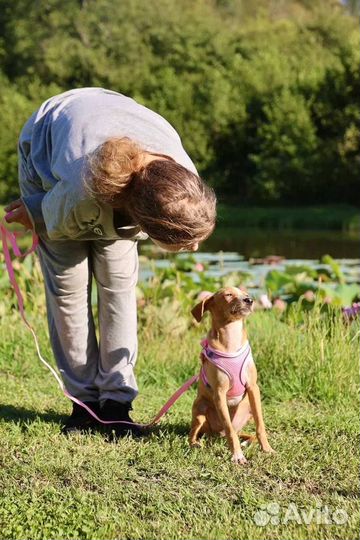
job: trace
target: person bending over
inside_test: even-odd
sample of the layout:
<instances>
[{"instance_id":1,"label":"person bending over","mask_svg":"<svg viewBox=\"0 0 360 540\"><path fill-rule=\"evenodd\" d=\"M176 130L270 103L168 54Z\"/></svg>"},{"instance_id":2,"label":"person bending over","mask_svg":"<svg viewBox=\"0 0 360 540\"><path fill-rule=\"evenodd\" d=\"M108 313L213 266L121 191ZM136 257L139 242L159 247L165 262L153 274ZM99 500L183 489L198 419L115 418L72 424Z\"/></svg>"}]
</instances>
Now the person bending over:
<instances>
[{"instance_id":1,"label":"person bending over","mask_svg":"<svg viewBox=\"0 0 360 540\"><path fill-rule=\"evenodd\" d=\"M156 244L169 251L194 250L213 232L216 216L216 199L213 190L201 180L175 129L161 116L122 94L101 88L85 88L72 90L50 98L31 116L22 129L19 141L19 183L21 198L8 205L5 210L13 213L6 221L19 223L39 234L38 252L45 285L49 334L55 359L68 392L86 404L102 419L132 421L129 415L132 403L138 392L134 371L137 355L137 326L135 289L138 276L137 240L149 238ZM96 423L85 409L73 402L73 409L63 428L64 433L96 429ZM96 336L91 301L92 275L96 282L98 295L99 341ZM109 424L109 430L120 436L125 433L142 434L136 425Z\"/></svg>"}]
</instances>

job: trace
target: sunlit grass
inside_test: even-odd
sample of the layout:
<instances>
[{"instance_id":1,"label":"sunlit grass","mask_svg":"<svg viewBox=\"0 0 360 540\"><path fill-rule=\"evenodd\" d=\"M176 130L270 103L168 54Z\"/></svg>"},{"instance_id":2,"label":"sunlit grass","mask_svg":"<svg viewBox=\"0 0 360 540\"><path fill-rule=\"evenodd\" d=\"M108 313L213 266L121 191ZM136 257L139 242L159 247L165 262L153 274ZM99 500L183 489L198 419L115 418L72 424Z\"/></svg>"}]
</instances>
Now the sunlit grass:
<instances>
[{"instance_id":1,"label":"sunlit grass","mask_svg":"<svg viewBox=\"0 0 360 540\"><path fill-rule=\"evenodd\" d=\"M0 529L2 538L30 539L178 539L199 538L203 539L334 538L354 539L358 531L358 451L357 387L358 327L344 325L340 318L324 319L314 310L299 325L295 318L284 322L273 312L255 313L249 321L249 334L259 372L265 418L270 440L277 453L272 456L263 455L256 444L245 452L250 462L246 467L233 467L224 439L206 440L202 449L193 451L188 448L187 440L194 389L186 393L149 437L139 440L124 439L115 444L106 443L100 436L79 436L67 439L60 434L60 427L70 407L53 380L37 359L32 339L15 312L5 309L0 321L0 377L1 399L0 444L0 484L1 488ZM142 321L139 337L140 354L136 370L140 392L134 406L133 416L138 420L148 422L169 396L189 377L199 369L199 340L207 327L207 322L180 335L163 332L155 320ZM253 521L264 503L277 502L284 513L291 502L306 513L315 508L341 509L349 516L345 525L288 522L262 527ZM39 334L43 353L51 358L44 317L29 315Z\"/></svg>"},{"instance_id":2,"label":"sunlit grass","mask_svg":"<svg viewBox=\"0 0 360 540\"><path fill-rule=\"evenodd\" d=\"M249 462L245 468L232 465L225 441L221 439L205 440L202 450L189 450L187 439L195 387L185 394L149 436L141 440L124 439L115 444L107 443L100 435L65 438L59 431L72 406L62 395L55 381L38 360L32 338L20 319L13 294L9 289L6 275L2 272L0 312L0 537L5 539L100 539L245 539L352 539L357 536L359 524L358 499L358 353L359 321L346 325L338 308L323 312L317 304L311 312L302 311L294 305L284 316L273 310L256 312L248 320L248 331L259 374L265 420L275 455L265 456L256 444L245 451ZM176 280L165 285L173 291L167 299L161 296L163 284L159 278L152 283L139 308L139 357L136 370L140 393L134 404L134 420L149 422L168 398L183 382L199 370L200 338L207 331L209 320L197 326L188 312L196 291L184 289ZM21 288L27 292L28 317L38 333L43 354L53 362L46 326L45 300L39 267L29 256L22 265L18 277ZM291 504L303 513L341 510L347 516L344 524L287 520L282 518ZM272 523L262 527L255 520L269 503L279 503L280 513Z\"/></svg>"}]
</instances>

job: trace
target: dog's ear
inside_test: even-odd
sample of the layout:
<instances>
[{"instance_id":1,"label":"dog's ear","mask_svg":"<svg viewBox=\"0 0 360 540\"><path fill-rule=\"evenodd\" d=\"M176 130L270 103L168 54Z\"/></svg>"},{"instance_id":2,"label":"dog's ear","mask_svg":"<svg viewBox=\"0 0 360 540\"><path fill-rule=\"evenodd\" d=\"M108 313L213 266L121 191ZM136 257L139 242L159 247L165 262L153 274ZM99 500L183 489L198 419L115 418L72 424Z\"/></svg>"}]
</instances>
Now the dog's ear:
<instances>
[{"instance_id":1,"label":"dog's ear","mask_svg":"<svg viewBox=\"0 0 360 540\"><path fill-rule=\"evenodd\" d=\"M200 293L199 297L201 300L191 311L191 312L195 319L199 322L201 321L205 311L209 309L209 305L211 302L213 298L213 294L206 291L207 292Z\"/></svg>"}]
</instances>

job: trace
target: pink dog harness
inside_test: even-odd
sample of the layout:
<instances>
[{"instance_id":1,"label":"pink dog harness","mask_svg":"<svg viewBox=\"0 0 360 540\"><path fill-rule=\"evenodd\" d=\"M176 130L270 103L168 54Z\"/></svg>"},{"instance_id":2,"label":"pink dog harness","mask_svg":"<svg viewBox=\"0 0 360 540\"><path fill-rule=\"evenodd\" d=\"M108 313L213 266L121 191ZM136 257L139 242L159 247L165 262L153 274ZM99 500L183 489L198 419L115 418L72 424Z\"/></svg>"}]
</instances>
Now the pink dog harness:
<instances>
[{"instance_id":1,"label":"pink dog harness","mask_svg":"<svg viewBox=\"0 0 360 540\"><path fill-rule=\"evenodd\" d=\"M250 345L248 341L235 353L226 353L210 348L207 338L201 342L202 348L202 352L200 356L202 360L205 358L218 368L227 374L230 380L230 388L227 394L227 398L242 397L246 390L246 371L248 366L253 360L251 349ZM201 366L200 377L205 385L210 386L205 373L204 365Z\"/></svg>"}]
</instances>

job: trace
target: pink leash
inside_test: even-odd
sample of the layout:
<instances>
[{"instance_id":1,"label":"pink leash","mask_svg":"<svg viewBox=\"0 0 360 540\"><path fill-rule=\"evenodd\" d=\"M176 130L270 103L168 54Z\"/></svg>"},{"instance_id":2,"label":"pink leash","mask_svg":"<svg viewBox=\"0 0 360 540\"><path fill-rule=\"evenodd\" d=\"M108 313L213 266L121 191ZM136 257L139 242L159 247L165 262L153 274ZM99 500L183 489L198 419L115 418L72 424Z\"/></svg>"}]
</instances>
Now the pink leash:
<instances>
[{"instance_id":1,"label":"pink leash","mask_svg":"<svg viewBox=\"0 0 360 540\"><path fill-rule=\"evenodd\" d=\"M27 320L25 315L24 302L22 294L16 280L9 248L10 243L15 256L24 258L35 251L39 243L37 235L33 232L32 235L32 245L29 249L22 253L18 246L16 238L18 234L8 230L5 224L6 217L11 216L12 212L9 212L0 223L0 231L5 262L11 284L17 297L20 314L25 324L32 334L39 359L53 375L65 396L75 403L82 407L94 418L101 424L128 424L138 426L144 428L148 428L157 424L173 405L194 383L198 381L199 375L194 375L189 379L173 394L156 415L150 423L146 424L142 424L116 420L102 420L86 405L67 391L62 380L56 370L42 357L37 336L33 328Z\"/></svg>"}]
</instances>

